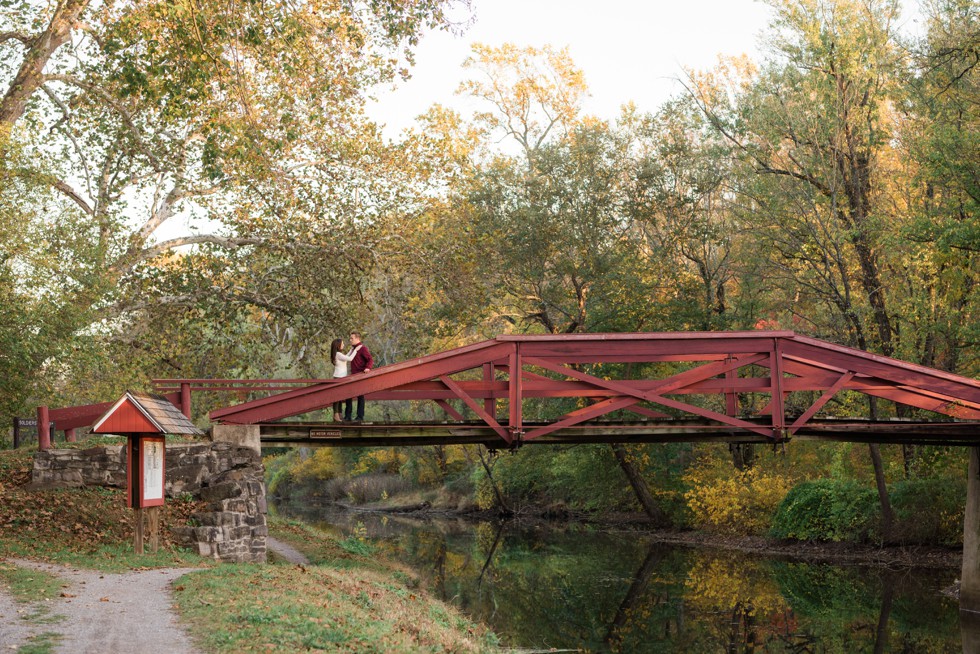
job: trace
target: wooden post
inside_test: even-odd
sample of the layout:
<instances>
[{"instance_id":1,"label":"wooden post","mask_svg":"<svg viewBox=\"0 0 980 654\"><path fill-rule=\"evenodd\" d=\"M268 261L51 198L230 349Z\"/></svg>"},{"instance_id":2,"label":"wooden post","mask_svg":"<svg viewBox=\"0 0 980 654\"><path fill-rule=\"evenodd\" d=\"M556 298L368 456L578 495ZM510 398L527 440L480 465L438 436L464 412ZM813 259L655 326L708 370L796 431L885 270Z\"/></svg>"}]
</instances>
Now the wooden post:
<instances>
[{"instance_id":1,"label":"wooden post","mask_svg":"<svg viewBox=\"0 0 980 654\"><path fill-rule=\"evenodd\" d=\"M49 419L48 406L39 406L37 409L38 450L47 450L51 448L50 424Z\"/></svg>"},{"instance_id":2,"label":"wooden post","mask_svg":"<svg viewBox=\"0 0 980 654\"><path fill-rule=\"evenodd\" d=\"M19 419L15 417L13 420L13 448L16 449L20 446L20 423Z\"/></svg>"},{"instance_id":3,"label":"wooden post","mask_svg":"<svg viewBox=\"0 0 980 654\"><path fill-rule=\"evenodd\" d=\"M65 434L66 442L73 442L71 443L77 442L76 430L74 428L65 430Z\"/></svg>"},{"instance_id":4,"label":"wooden post","mask_svg":"<svg viewBox=\"0 0 980 654\"><path fill-rule=\"evenodd\" d=\"M151 506L146 509L148 519L149 541L149 548L151 553L157 553L159 545L160 506Z\"/></svg>"},{"instance_id":5,"label":"wooden post","mask_svg":"<svg viewBox=\"0 0 980 654\"><path fill-rule=\"evenodd\" d=\"M141 555L144 553L144 509L139 507L134 508L136 521L134 541L135 553Z\"/></svg>"},{"instance_id":6,"label":"wooden post","mask_svg":"<svg viewBox=\"0 0 980 654\"><path fill-rule=\"evenodd\" d=\"M980 448L971 446L968 472L966 505L964 519L963 550L960 595L960 610L980 613Z\"/></svg>"}]
</instances>

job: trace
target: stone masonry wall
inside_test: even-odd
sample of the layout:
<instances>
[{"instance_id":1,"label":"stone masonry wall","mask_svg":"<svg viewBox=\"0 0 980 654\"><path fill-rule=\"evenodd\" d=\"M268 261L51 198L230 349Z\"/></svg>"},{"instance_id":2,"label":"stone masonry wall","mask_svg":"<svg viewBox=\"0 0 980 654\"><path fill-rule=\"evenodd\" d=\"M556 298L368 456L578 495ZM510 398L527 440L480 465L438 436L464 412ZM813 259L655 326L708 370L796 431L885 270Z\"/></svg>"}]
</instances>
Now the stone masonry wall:
<instances>
[{"instance_id":1,"label":"stone masonry wall","mask_svg":"<svg viewBox=\"0 0 980 654\"><path fill-rule=\"evenodd\" d=\"M208 510L193 515L193 525L173 529L178 541L205 556L224 561L245 562L262 562L266 561L267 509L261 459L256 450L224 442L168 444L166 448L165 493L168 498L188 493L208 503ZM31 487L37 489L87 486L126 487L126 465L124 445L95 447L83 450L48 450L35 453Z\"/></svg>"}]
</instances>

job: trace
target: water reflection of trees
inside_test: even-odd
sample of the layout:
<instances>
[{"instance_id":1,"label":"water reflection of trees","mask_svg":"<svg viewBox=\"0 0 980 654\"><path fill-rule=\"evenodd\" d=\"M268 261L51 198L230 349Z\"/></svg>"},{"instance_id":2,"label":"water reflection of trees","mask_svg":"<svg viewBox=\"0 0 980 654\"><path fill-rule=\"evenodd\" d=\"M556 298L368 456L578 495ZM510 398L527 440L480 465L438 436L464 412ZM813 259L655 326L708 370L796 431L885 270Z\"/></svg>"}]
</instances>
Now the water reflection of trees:
<instances>
[{"instance_id":1,"label":"water reflection of trees","mask_svg":"<svg viewBox=\"0 0 980 654\"><path fill-rule=\"evenodd\" d=\"M879 570L774 560L752 555L668 547L634 533L611 534L592 529L516 529L510 525L488 523L381 521L360 515L355 521L371 538L382 538L378 545L418 570L422 585L490 626L502 637L505 644L523 647L574 647L597 652L653 652L690 651L744 653L867 652L899 651L913 653L961 651L955 601L940 596L937 589L954 578L956 571L883 573Z\"/></svg>"}]
</instances>

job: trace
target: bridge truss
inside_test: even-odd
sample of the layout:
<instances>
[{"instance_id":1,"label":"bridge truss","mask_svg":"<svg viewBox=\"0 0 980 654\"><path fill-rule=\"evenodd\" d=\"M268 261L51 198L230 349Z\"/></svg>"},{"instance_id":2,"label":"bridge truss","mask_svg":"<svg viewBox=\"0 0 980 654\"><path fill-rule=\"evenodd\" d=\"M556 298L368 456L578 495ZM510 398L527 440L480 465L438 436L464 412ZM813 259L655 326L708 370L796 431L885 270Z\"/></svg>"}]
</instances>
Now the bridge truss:
<instances>
[{"instance_id":1,"label":"bridge truss","mask_svg":"<svg viewBox=\"0 0 980 654\"><path fill-rule=\"evenodd\" d=\"M460 443L483 443L498 449L530 443L677 441L713 440L778 443L793 438L972 445L980 443L980 381L782 331L729 332L542 335L511 335L380 368L339 380L302 380L302 386L210 412L214 423L260 425L263 443L274 444L370 445ZM362 394L368 402L400 400L438 405L445 419L427 422L344 424L295 419ZM178 391L259 387L235 380L160 380L158 390L178 396ZM869 420L869 402L860 395L896 402L916 410L916 419ZM832 402L834 419L823 417Z\"/></svg>"}]
</instances>

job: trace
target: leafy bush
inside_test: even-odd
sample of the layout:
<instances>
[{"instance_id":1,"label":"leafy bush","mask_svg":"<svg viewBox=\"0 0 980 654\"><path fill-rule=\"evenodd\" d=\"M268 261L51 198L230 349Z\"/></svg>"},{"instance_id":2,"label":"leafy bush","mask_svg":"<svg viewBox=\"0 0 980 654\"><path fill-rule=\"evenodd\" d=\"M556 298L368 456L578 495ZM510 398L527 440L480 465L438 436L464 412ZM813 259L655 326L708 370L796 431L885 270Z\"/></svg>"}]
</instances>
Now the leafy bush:
<instances>
[{"instance_id":1,"label":"leafy bush","mask_svg":"<svg viewBox=\"0 0 980 654\"><path fill-rule=\"evenodd\" d=\"M800 483L792 488L780 504L774 517L770 533L773 537L810 540L868 542L877 538L879 531L879 510L876 490L849 480L819 479Z\"/></svg>"},{"instance_id":2,"label":"leafy bush","mask_svg":"<svg viewBox=\"0 0 980 654\"><path fill-rule=\"evenodd\" d=\"M279 494L280 487L285 488L292 480L293 476L292 471L292 466L296 464L294 460L296 457L291 452L284 455L274 456L268 456L263 458L263 464L265 468L265 476L268 494L274 496Z\"/></svg>"},{"instance_id":3,"label":"leafy bush","mask_svg":"<svg viewBox=\"0 0 980 654\"><path fill-rule=\"evenodd\" d=\"M741 471L733 471L726 477L711 479L702 479L699 468L693 468L684 479L691 487L684 495L694 526L705 529L738 534L763 534L768 530L774 511L786 495L791 482L780 474L757 467Z\"/></svg>"},{"instance_id":4,"label":"leafy bush","mask_svg":"<svg viewBox=\"0 0 980 654\"><path fill-rule=\"evenodd\" d=\"M957 545L961 543L966 494L966 479L930 478L906 480L894 484L890 491L890 497L897 521L896 536L899 541L910 543L935 543L949 545Z\"/></svg>"},{"instance_id":5,"label":"leafy bush","mask_svg":"<svg viewBox=\"0 0 980 654\"><path fill-rule=\"evenodd\" d=\"M377 501L412 489L412 483L396 474L387 474L377 473L355 477L348 480L345 489L347 497L354 503L363 503Z\"/></svg>"}]
</instances>

